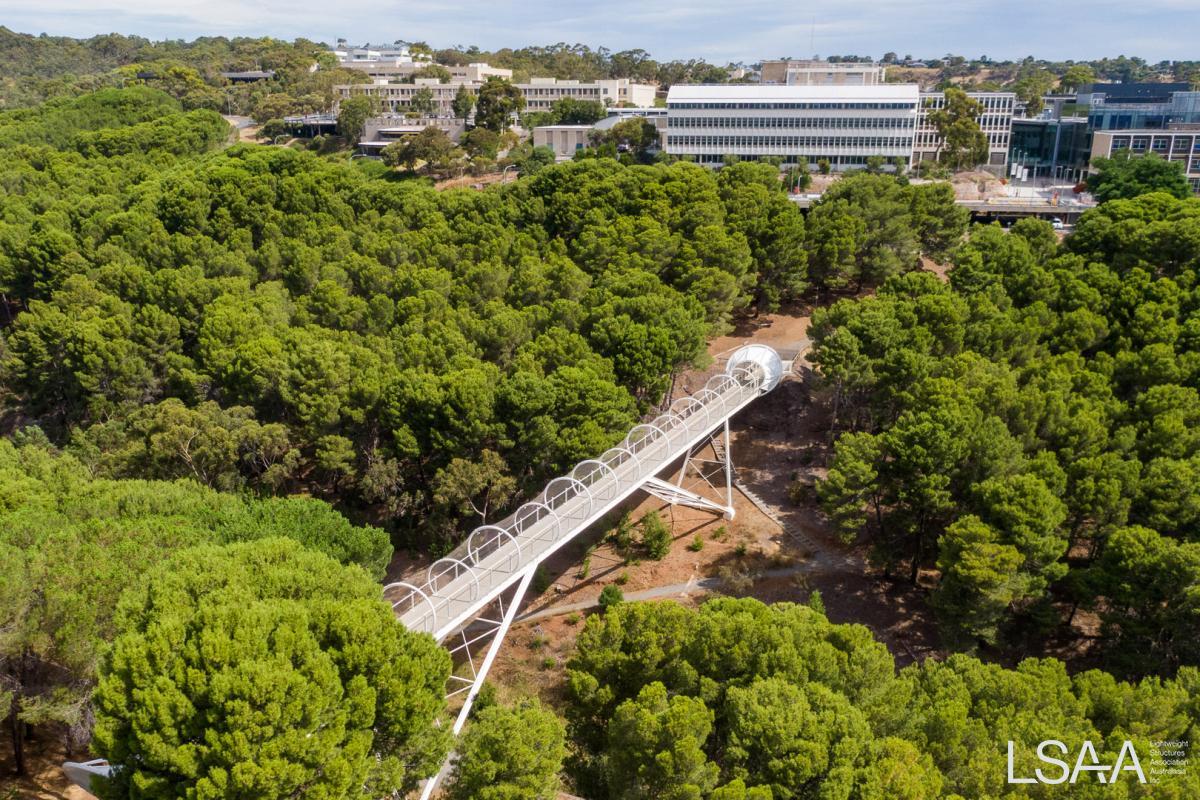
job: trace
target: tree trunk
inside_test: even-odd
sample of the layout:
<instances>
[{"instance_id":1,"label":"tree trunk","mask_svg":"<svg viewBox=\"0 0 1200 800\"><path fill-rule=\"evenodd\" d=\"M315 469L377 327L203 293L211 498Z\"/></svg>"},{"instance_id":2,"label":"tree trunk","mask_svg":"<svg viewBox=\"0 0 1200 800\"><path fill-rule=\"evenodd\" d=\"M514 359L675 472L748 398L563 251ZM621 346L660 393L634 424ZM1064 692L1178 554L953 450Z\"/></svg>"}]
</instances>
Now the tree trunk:
<instances>
[{"instance_id":1,"label":"tree trunk","mask_svg":"<svg viewBox=\"0 0 1200 800\"><path fill-rule=\"evenodd\" d=\"M14 697L12 708L9 719L14 758L15 774L23 777L27 774L27 770L24 752L25 725L19 718L18 714L20 706L18 698Z\"/></svg>"},{"instance_id":2,"label":"tree trunk","mask_svg":"<svg viewBox=\"0 0 1200 800\"><path fill-rule=\"evenodd\" d=\"M1070 612L1067 619L1065 623L1066 627L1070 627L1073 621L1074 616L1076 615L1079 604L1078 599L1072 603Z\"/></svg>"},{"instance_id":3,"label":"tree trunk","mask_svg":"<svg viewBox=\"0 0 1200 800\"><path fill-rule=\"evenodd\" d=\"M923 543L924 537L923 532L918 533L916 549L912 562L910 581L914 586L917 585L922 554L923 554Z\"/></svg>"}]
</instances>

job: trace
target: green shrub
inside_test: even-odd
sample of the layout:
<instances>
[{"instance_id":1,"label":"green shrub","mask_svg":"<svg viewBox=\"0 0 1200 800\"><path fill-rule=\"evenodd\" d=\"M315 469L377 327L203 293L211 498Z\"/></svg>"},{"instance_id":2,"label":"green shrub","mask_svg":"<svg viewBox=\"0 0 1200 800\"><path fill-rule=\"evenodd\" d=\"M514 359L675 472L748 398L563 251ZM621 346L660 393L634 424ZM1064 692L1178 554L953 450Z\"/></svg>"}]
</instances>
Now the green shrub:
<instances>
[{"instance_id":1,"label":"green shrub","mask_svg":"<svg viewBox=\"0 0 1200 800\"><path fill-rule=\"evenodd\" d=\"M614 584L608 584L602 591L599 598L599 604L601 608L606 609L611 606L624 602L624 596L620 587Z\"/></svg>"},{"instance_id":2,"label":"green shrub","mask_svg":"<svg viewBox=\"0 0 1200 800\"><path fill-rule=\"evenodd\" d=\"M642 532L641 539L642 544L649 558L656 560L661 560L669 553L672 539L670 530L662 520L657 511L651 511L644 516L641 521Z\"/></svg>"}]
</instances>

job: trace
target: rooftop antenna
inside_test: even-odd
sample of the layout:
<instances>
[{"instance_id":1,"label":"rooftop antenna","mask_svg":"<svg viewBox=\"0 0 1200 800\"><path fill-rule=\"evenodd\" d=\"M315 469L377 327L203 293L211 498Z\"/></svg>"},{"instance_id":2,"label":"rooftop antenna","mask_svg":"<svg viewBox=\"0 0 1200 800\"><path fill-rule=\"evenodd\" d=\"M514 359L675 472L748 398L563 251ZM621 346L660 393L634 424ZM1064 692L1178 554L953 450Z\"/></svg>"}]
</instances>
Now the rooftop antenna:
<instances>
[{"instance_id":1,"label":"rooftop antenna","mask_svg":"<svg viewBox=\"0 0 1200 800\"><path fill-rule=\"evenodd\" d=\"M812 19L810 31L810 53L812 53L813 59L816 59L815 42L815 29L816 19L815 21L815 14Z\"/></svg>"}]
</instances>

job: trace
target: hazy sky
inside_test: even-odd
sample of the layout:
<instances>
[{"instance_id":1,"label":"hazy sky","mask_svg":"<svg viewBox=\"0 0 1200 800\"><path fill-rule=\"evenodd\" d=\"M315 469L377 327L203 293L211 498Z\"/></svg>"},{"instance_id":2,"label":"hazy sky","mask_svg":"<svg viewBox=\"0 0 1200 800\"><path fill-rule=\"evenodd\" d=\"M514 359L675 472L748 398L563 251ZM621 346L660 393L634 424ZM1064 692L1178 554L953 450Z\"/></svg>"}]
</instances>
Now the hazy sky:
<instances>
[{"instance_id":1,"label":"hazy sky","mask_svg":"<svg viewBox=\"0 0 1200 800\"><path fill-rule=\"evenodd\" d=\"M193 38L200 35L269 35L289 39L299 36L330 42L339 37L360 41L424 40L436 46L477 44L484 49L564 41L620 49L643 48L659 59L700 57L719 63L786 56L800 57L849 53L878 56L889 50L930 58L950 52L970 57L1017 58L1029 55L1054 59L1078 59L1123 54L1159 59L1200 59L1200 0L808 0L802 3L773 0L524 0L336 0L160 0L133 2L113 0L0 0L0 24L21 32L79 36L117 32L160 38Z\"/></svg>"}]
</instances>

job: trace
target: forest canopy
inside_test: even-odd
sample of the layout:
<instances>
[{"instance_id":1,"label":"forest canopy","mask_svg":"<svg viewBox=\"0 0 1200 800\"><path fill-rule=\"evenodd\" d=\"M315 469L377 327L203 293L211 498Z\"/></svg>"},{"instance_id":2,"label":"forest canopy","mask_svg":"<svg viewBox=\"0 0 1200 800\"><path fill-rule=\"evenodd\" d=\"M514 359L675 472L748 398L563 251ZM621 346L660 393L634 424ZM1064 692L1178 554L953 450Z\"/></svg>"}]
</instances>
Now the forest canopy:
<instances>
[{"instance_id":1,"label":"forest canopy","mask_svg":"<svg viewBox=\"0 0 1200 800\"><path fill-rule=\"evenodd\" d=\"M567 767L584 796L602 798L748 800L839 798L846 800L994 799L1020 797L1007 782L1007 741L1019 740L1012 773L1024 777L1040 765L1030 744L1054 738L1076 752L1086 740L1095 743L1098 763L1114 764L1125 739L1147 755L1156 741L1195 740L1200 730L1200 671L1183 668L1174 679L1124 683L1097 669L1069 675L1064 664L1053 659L1027 659L1011 670L963 655L911 665L897 672L890 653L863 626L832 624L818 609L792 603L765 604L753 599L719 598L692 610L671 602L622 603L588 619L568 668L567 717L578 752ZM1162 776L1145 785L1124 771L1112 784L1086 774L1077 783L1048 789L1047 797L1105 798L1115 796L1181 800L1200 791L1200 777L1187 769L1182 776Z\"/></svg>"},{"instance_id":2,"label":"forest canopy","mask_svg":"<svg viewBox=\"0 0 1200 800\"><path fill-rule=\"evenodd\" d=\"M154 91L137 87L48 104L39 114L14 113L0 131L15 143L1 168L11 195L0 220L0 278L9 316L2 366L14 409L103 476L195 479L215 488L284 493L307 487L406 532L404 542L450 542L467 506L502 508L514 489L521 491L610 445L663 396L675 372L704 358L704 340L749 306L769 307L806 289L804 219L765 166L746 164L717 175L692 164L627 168L608 159L565 164L497 192L434 191L419 183L388 181L348 165L289 149L233 146L205 157L180 157L177 132L136 149L119 145L149 124L166 130L206 123ZM54 147L26 143L49 125L60 132ZM151 98L162 115L151 118L139 98Z\"/></svg>"},{"instance_id":3,"label":"forest canopy","mask_svg":"<svg viewBox=\"0 0 1200 800\"><path fill-rule=\"evenodd\" d=\"M891 278L874 297L841 301L813 315L814 359L835 397L840 433L827 477L818 488L827 511L849 540L865 530L886 570L906 561L914 582L920 569L937 566L938 582L933 599L949 638L965 647L1035 640L1071 622L1080 607L1098 614L1105 630L1101 642L1110 667L1124 674L1172 673L1182 665L1200 665L1200 542L1196 472L1200 441L1200 321L1196 292L1200 255L1200 200L1153 193L1106 203L1084 214L1073 234L1060 244L1047 223L1027 220L1005 232L997 226L977 227L955 252L948 285L927 273Z\"/></svg>"}]
</instances>

